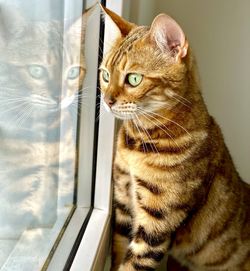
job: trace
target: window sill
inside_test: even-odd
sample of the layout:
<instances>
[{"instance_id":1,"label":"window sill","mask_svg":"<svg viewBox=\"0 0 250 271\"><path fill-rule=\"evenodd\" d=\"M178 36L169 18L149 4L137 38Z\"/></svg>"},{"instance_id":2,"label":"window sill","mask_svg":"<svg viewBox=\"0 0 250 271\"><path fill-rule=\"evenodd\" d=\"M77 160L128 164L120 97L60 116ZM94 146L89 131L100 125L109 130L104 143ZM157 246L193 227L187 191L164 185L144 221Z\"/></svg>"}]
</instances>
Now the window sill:
<instances>
[{"instance_id":1,"label":"window sill","mask_svg":"<svg viewBox=\"0 0 250 271\"><path fill-rule=\"evenodd\" d=\"M58 246L57 245L56 250L46 270L48 271L63 270L65 266L76 239L85 220L86 219L89 212L90 208L82 208L80 207L75 210L65 231L66 232L62 232L63 235Z\"/></svg>"},{"instance_id":2,"label":"window sill","mask_svg":"<svg viewBox=\"0 0 250 271\"><path fill-rule=\"evenodd\" d=\"M70 269L72 271L83 271L83 267L85 271L99 271L103 270L104 266L109 245L110 229L110 222L111 216L105 211L97 209L94 209L92 213L89 221L84 235L75 257L72 265Z\"/></svg>"},{"instance_id":3,"label":"window sill","mask_svg":"<svg viewBox=\"0 0 250 271\"><path fill-rule=\"evenodd\" d=\"M67 220L71 215L73 210L69 207L59 210L58 209L57 217L56 221L50 226L48 225L34 228L26 229L21 235L18 239L5 240L1 240L1 244L5 245L5 249L2 250L2 255L4 251L11 251L8 255L4 257L7 259L2 266L1 270L19 270L21 269L26 270L30 269L35 270L40 270L44 264L47 258L49 253L54 246L55 241L62 231Z\"/></svg>"}]
</instances>

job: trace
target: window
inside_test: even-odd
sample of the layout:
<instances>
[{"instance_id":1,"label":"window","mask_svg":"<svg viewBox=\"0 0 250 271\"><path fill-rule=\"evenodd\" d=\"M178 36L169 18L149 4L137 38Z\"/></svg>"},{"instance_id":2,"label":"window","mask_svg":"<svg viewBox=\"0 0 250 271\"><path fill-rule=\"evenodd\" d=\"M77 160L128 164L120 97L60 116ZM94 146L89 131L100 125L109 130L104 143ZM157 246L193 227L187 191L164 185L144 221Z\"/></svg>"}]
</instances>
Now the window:
<instances>
[{"instance_id":1,"label":"window","mask_svg":"<svg viewBox=\"0 0 250 271\"><path fill-rule=\"evenodd\" d=\"M93 249L87 263L92 266L98 248L109 218L110 174L111 175L113 119L108 120L100 114L102 125L98 126L99 115L98 104L100 100L97 84L97 70L102 51L103 25L100 20L100 12L99 8L88 10L96 1L68 0L25 1L19 0L6 1L0 0L0 143L0 270L67 270L76 266L79 258L75 257L76 252L83 248L85 240ZM110 133L110 138L104 143L108 152L100 148L97 155L97 146L103 145L102 133ZM95 229L95 240L91 239L92 234L91 229ZM105 165L101 162L105 156Z\"/></svg>"},{"instance_id":2,"label":"window","mask_svg":"<svg viewBox=\"0 0 250 271\"><path fill-rule=\"evenodd\" d=\"M105 112L100 101L98 86L98 63L107 48L103 47L104 23L100 18L100 8L88 9L95 4L95 0L63 0L26 1L18 0L7 1L0 0L0 159L0 271L31 270L76 270L102 270L109 244L110 220L111 175L114 135L114 118ZM110 0L101 2L121 14L121 1ZM105 40L109 34L108 25L105 31Z\"/></svg>"}]
</instances>

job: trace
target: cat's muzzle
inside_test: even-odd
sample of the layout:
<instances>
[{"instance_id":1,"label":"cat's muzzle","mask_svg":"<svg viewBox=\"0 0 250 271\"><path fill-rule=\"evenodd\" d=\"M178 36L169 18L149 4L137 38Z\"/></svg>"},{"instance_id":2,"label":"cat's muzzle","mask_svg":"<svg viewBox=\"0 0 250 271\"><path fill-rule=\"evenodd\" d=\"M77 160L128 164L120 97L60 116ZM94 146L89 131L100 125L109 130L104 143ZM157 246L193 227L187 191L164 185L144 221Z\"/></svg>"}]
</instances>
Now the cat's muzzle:
<instances>
[{"instance_id":1,"label":"cat's muzzle","mask_svg":"<svg viewBox=\"0 0 250 271\"><path fill-rule=\"evenodd\" d=\"M127 120L127 119L131 119L135 118L137 111L137 105L133 103L127 103L123 104L115 104L110 108L112 113L114 114L114 116L120 119Z\"/></svg>"}]
</instances>

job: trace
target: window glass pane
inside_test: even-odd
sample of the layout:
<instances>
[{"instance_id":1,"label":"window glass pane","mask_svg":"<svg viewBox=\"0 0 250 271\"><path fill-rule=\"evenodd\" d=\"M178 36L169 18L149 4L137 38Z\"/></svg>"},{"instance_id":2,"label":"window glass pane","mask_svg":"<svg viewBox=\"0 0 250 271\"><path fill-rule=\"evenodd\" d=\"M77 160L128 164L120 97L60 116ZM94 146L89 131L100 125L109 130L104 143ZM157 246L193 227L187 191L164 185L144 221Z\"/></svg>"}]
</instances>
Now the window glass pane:
<instances>
[{"instance_id":1,"label":"window glass pane","mask_svg":"<svg viewBox=\"0 0 250 271\"><path fill-rule=\"evenodd\" d=\"M77 143L81 100L84 95L82 90L86 72L84 48L85 27L88 15L86 12L82 15L84 4L82 0L73 1L49 0L44 1L31 0L27 1L17 0L8 1L0 0L0 145L0 270L39 270L43 265L66 221L73 212L76 206L77 176Z\"/></svg>"}]
</instances>

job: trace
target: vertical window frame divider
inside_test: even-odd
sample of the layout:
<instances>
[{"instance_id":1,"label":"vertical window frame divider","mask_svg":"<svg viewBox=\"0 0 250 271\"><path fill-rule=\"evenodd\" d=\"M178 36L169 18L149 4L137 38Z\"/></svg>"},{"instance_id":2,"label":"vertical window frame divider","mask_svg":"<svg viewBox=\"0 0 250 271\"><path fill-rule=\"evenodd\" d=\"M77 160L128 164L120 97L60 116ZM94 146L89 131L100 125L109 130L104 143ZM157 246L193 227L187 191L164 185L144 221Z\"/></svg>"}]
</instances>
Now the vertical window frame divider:
<instances>
[{"instance_id":1,"label":"vertical window frame divider","mask_svg":"<svg viewBox=\"0 0 250 271\"><path fill-rule=\"evenodd\" d=\"M109 252L109 248L111 236L111 209L112 187L111 181L112 177L112 172L113 154L115 138L115 119L111 114L106 112L103 106L101 104L100 111L99 134L98 141L97 162L95 187L94 208L89 221L80 245L77 252L71 267L70 271L95 271L102 271ZM111 9L118 14L122 15L123 4L123 0L119 1L115 0L106 0L106 7ZM107 51L108 43L107 37L112 34L106 26L105 30L104 49L104 53Z\"/></svg>"}]
</instances>

